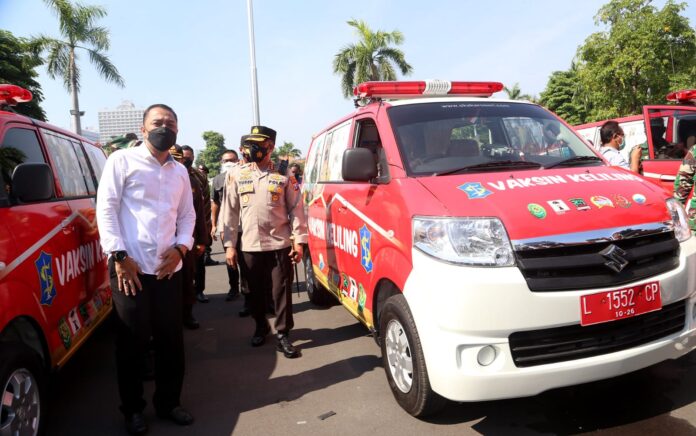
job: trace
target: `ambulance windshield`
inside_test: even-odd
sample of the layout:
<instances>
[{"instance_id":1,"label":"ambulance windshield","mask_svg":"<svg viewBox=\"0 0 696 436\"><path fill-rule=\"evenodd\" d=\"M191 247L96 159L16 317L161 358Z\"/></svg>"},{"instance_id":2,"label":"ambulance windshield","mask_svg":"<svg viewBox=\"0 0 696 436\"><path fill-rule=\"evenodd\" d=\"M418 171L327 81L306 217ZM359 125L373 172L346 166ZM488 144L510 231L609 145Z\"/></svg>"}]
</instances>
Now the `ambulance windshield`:
<instances>
[{"instance_id":1,"label":"ambulance windshield","mask_svg":"<svg viewBox=\"0 0 696 436\"><path fill-rule=\"evenodd\" d=\"M442 103L420 103L390 107L388 112L405 166L410 173L416 175L432 175L452 173L461 168L467 168L477 171L505 170L507 166L516 169L534 169L565 165L582 166L604 165L600 159L592 159L597 155L575 134L550 113L541 107L524 103L494 102L447 102ZM516 165L517 161L529 163L526 165Z\"/></svg>"}]
</instances>

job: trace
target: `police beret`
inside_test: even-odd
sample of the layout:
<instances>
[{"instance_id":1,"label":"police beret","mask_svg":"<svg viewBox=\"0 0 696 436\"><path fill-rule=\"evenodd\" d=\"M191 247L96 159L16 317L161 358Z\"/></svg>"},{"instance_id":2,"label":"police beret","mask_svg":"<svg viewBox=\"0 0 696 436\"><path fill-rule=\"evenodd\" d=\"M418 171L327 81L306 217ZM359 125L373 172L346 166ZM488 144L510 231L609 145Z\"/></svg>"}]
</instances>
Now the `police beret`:
<instances>
[{"instance_id":1,"label":"police beret","mask_svg":"<svg viewBox=\"0 0 696 436\"><path fill-rule=\"evenodd\" d=\"M172 146L171 146L169 150L169 154L175 159L179 159L183 158L183 152L182 147L176 144Z\"/></svg>"},{"instance_id":2,"label":"police beret","mask_svg":"<svg viewBox=\"0 0 696 436\"><path fill-rule=\"evenodd\" d=\"M250 134L248 140L250 141L261 142L269 139L275 142L276 136L276 131L268 127L264 126L252 126Z\"/></svg>"}]
</instances>

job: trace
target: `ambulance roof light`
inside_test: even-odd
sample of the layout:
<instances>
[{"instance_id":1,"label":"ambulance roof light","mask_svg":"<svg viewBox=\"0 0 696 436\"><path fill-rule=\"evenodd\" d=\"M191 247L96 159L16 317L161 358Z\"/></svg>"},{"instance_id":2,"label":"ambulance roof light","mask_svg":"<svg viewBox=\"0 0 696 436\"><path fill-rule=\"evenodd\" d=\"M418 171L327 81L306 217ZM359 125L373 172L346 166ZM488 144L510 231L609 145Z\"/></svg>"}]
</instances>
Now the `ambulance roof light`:
<instances>
[{"instance_id":1,"label":"ambulance roof light","mask_svg":"<svg viewBox=\"0 0 696 436\"><path fill-rule=\"evenodd\" d=\"M354 88L354 95L358 98L390 98L394 99L401 98L426 97L451 96L464 96L489 97L494 93L503 90L503 84L498 82L454 82L438 80L428 80L426 81L377 81L361 83Z\"/></svg>"},{"instance_id":2,"label":"ambulance roof light","mask_svg":"<svg viewBox=\"0 0 696 436\"><path fill-rule=\"evenodd\" d=\"M666 95L666 100L678 103L687 103L696 104L696 89L684 89L686 90L681 90L670 93Z\"/></svg>"},{"instance_id":3,"label":"ambulance roof light","mask_svg":"<svg viewBox=\"0 0 696 436\"><path fill-rule=\"evenodd\" d=\"M0 105L13 106L20 103L28 102L32 100L32 93L24 88L15 85L5 84L0 84Z\"/></svg>"}]
</instances>

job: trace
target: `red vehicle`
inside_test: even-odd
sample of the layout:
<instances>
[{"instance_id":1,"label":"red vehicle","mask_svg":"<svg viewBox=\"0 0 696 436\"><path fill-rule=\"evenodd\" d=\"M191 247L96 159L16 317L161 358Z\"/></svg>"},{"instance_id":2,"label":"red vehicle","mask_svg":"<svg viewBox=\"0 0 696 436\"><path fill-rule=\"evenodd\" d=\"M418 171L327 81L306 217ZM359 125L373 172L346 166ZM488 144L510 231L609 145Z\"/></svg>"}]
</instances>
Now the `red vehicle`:
<instances>
[{"instance_id":1,"label":"red vehicle","mask_svg":"<svg viewBox=\"0 0 696 436\"><path fill-rule=\"evenodd\" d=\"M95 201L97 186L106 157L101 149L75 134L10 111L12 105L31 100L31 93L14 85L0 85L0 171L3 187L0 191L0 390L0 434L36 434L46 413L42 404L45 393L46 375L64 364L111 311L111 295L106 259L101 250L95 215Z\"/></svg>"},{"instance_id":2,"label":"red vehicle","mask_svg":"<svg viewBox=\"0 0 696 436\"><path fill-rule=\"evenodd\" d=\"M621 126L625 134L625 146L621 152L628 153L634 146L642 144L646 148L642 162L643 176L672 192L677 171L688 146L694 145L688 142L690 137L696 138L696 90L682 90L667 94L666 100L677 104L667 105L654 105L644 106L642 114L615 119ZM596 122L575 126L574 129L587 140L591 141L595 147L599 147L601 143L599 135L599 129L608 119Z\"/></svg>"}]
</instances>

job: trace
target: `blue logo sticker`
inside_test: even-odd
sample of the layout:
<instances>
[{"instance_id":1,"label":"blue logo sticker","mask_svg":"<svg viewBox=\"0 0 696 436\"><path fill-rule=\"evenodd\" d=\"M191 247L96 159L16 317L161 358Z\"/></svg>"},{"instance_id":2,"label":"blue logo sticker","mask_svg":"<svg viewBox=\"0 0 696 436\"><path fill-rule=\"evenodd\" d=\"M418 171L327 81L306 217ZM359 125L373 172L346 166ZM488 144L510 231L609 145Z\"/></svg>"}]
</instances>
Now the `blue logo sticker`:
<instances>
[{"instance_id":1,"label":"blue logo sticker","mask_svg":"<svg viewBox=\"0 0 696 436\"><path fill-rule=\"evenodd\" d=\"M477 199L484 198L494 193L487 189L479 182L470 182L459 186L458 188L466 193L469 199Z\"/></svg>"},{"instance_id":2,"label":"blue logo sticker","mask_svg":"<svg viewBox=\"0 0 696 436\"><path fill-rule=\"evenodd\" d=\"M371 255L371 233L368 229L365 223L360 229L360 236L361 258L361 264L367 273L371 273L373 266Z\"/></svg>"},{"instance_id":3,"label":"blue logo sticker","mask_svg":"<svg viewBox=\"0 0 696 436\"><path fill-rule=\"evenodd\" d=\"M49 254L42 251L38 258L36 259L35 264L40 281L41 295L40 303L43 305L51 305L56 293L53 277L52 266L52 256Z\"/></svg>"}]
</instances>

